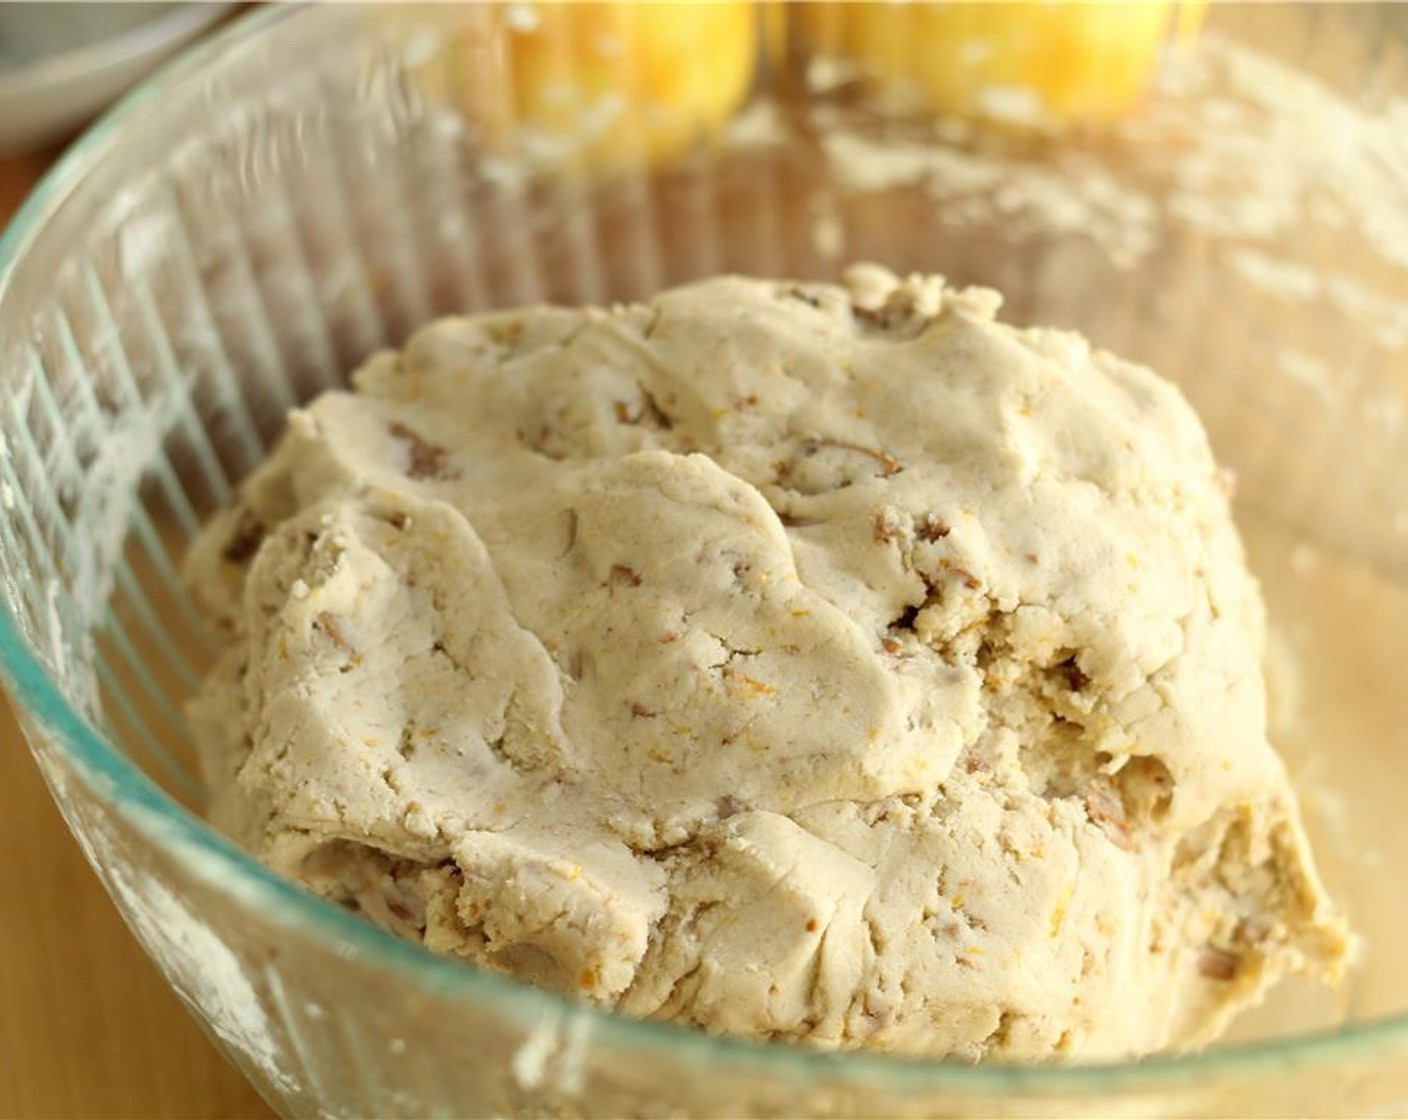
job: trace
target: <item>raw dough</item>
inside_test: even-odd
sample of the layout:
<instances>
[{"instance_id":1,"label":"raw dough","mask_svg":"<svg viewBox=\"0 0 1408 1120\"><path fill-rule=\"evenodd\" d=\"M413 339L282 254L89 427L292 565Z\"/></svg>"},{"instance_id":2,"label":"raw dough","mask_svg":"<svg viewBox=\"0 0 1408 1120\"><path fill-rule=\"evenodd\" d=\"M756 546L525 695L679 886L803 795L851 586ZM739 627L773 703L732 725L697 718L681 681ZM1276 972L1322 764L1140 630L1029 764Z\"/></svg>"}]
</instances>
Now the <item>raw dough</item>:
<instances>
[{"instance_id":1,"label":"raw dough","mask_svg":"<svg viewBox=\"0 0 1408 1120\"><path fill-rule=\"evenodd\" d=\"M1173 386L1064 332L999 325L997 293L857 267L844 287L720 277L612 311L539 309L440 321L292 416L287 438L192 550L190 585L231 641L190 711L207 767L212 819L274 867L429 948L639 1015L741 1036L981 1059L1108 1058L1204 1043L1281 974L1339 975L1348 937L1316 878L1283 767L1265 737L1262 606L1229 515L1227 490L1196 417Z\"/></svg>"}]
</instances>

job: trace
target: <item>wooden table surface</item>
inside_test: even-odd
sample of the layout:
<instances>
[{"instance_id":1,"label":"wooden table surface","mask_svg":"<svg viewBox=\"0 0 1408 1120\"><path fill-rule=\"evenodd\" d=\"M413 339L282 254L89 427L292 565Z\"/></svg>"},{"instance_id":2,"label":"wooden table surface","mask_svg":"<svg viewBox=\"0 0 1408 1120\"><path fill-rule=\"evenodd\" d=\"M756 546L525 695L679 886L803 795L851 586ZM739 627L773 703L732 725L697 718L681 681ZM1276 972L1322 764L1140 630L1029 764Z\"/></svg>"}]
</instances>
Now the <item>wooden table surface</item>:
<instances>
[{"instance_id":1,"label":"wooden table surface","mask_svg":"<svg viewBox=\"0 0 1408 1120\"><path fill-rule=\"evenodd\" d=\"M272 1116L269 1108L208 1041L130 935L61 820L9 710L5 704L0 712L0 971L0 1117L49 1117L236 1118ZM4 226L53 155L0 159L0 227Z\"/></svg>"}]
</instances>

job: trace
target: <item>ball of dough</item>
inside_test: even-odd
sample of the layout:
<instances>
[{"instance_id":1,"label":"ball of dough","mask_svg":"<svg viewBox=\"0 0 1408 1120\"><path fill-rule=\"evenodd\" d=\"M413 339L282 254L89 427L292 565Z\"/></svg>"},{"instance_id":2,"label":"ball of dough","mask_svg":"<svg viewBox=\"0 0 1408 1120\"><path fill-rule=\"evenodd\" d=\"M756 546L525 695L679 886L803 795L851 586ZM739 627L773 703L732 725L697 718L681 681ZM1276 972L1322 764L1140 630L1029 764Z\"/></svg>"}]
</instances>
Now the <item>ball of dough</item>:
<instances>
[{"instance_id":1,"label":"ball of dough","mask_svg":"<svg viewBox=\"0 0 1408 1120\"><path fill-rule=\"evenodd\" d=\"M857 267L844 287L719 277L612 310L537 309L439 321L293 416L284 441L196 545L188 565L193 592L232 638L191 709L217 822L273 867L428 948L633 1014L750 1038L978 1059L1111 1058L1203 1043L1283 973L1338 974L1347 936L1316 878L1285 771L1265 736L1262 606L1230 517L1227 489L1196 416L1172 385L1065 332L999 324L997 293Z\"/></svg>"}]
</instances>

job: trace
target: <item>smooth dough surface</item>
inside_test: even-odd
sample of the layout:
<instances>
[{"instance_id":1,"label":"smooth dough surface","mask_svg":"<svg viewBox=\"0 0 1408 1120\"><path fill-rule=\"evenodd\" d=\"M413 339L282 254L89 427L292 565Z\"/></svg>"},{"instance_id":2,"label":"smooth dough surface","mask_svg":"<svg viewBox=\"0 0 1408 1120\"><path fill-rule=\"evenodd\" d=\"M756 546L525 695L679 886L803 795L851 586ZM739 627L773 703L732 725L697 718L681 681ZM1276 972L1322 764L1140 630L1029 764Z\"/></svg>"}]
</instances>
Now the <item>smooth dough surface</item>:
<instances>
[{"instance_id":1,"label":"smooth dough surface","mask_svg":"<svg viewBox=\"0 0 1408 1120\"><path fill-rule=\"evenodd\" d=\"M842 287L719 277L612 310L538 309L438 321L292 416L285 440L193 547L187 570L194 593L229 635L228 652L191 706L217 822L272 866L429 948L638 1015L749 1037L982 1059L1108 1058L1204 1043L1283 973L1337 977L1348 937L1316 878L1284 770L1265 735L1262 607L1229 514L1227 488L1196 417L1172 385L1065 332L999 324L997 293L861 266Z\"/></svg>"}]
</instances>

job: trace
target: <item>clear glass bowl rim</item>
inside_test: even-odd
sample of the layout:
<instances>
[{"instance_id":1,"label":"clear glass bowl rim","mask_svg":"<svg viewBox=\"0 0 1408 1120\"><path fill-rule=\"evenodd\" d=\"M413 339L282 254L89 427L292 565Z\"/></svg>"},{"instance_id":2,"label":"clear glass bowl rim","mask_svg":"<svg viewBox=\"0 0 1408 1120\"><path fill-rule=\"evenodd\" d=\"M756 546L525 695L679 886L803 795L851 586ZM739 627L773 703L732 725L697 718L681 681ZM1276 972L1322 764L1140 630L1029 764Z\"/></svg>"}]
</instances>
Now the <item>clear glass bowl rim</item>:
<instances>
[{"instance_id":1,"label":"clear glass bowl rim","mask_svg":"<svg viewBox=\"0 0 1408 1120\"><path fill-rule=\"evenodd\" d=\"M1408 1011L1341 1027L1270 1040L1217 1046L1196 1054L1063 1066L966 1063L856 1051L832 1052L715 1036L669 1023L633 1019L446 958L397 937L273 873L175 801L77 712L30 650L8 605L0 602L0 667L12 696L107 804L154 844L174 852L189 870L285 928L301 929L402 976L434 998L498 1004L523 1021L545 1018L562 1023L585 1019L594 1045L623 1049L663 1049L697 1066L775 1072L803 1084L837 1079L920 1093L942 1090L1012 1096L1196 1088L1199 1081L1273 1077L1291 1068L1367 1060L1408 1050ZM160 99L172 96L243 45L291 21L320 19L341 5L272 5L246 13L158 70L91 125L42 178L0 236L0 313L24 257L50 217Z\"/></svg>"}]
</instances>

